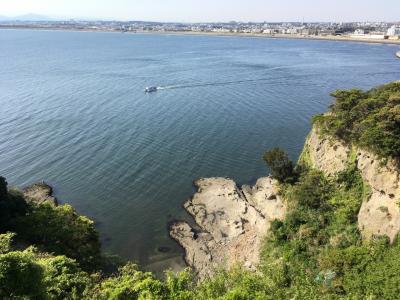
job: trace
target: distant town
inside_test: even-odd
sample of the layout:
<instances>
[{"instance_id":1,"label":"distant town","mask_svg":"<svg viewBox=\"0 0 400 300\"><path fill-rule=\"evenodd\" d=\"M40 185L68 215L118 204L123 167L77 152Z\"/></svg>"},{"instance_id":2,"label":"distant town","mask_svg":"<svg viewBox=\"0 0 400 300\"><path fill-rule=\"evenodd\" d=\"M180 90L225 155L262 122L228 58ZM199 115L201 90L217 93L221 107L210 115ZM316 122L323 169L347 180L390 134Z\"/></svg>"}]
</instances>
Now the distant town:
<instances>
[{"instance_id":1,"label":"distant town","mask_svg":"<svg viewBox=\"0 0 400 300\"><path fill-rule=\"evenodd\" d=\"M374 40L400 41L400 23L372 22L330 23L315 23L293 22L270 23L266 22L258 23L245 23L232 21L227 23L169 23L155 22L133 21L81 21L77 20L59 21L48 20L44 21L34 20L35 21L19 20L0 20L0 29L5 28L71 30L94 31L128 32L135 33L151 32L190 33L204 33L254 35L297 37L314 37L318 38L331 37L341 37L351 39Z\"/></svg>"}]
</instances>

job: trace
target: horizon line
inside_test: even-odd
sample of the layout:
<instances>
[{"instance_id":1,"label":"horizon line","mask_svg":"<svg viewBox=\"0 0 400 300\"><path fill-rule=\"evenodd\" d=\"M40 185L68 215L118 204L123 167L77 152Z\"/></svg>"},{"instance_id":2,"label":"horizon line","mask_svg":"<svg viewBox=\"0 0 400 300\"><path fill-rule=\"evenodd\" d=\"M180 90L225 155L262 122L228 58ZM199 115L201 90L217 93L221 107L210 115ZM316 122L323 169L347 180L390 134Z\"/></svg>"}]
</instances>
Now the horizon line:
<instances>
[{"instance_id":1,"label":"horizon line","mask_svg":"<svg viewBox=\"0 0 400 300\"><path fill-rule=\"evenodd\" d=\"M103 18L79 17L60 17L42 16L47 18L46 19L28 20L19 19L17 18L27 16L31 14L27 14L11 17L4 15L0 15L0 17L4 17L9 20L0 20L0 21L10 21L33 22L50 22L69 21L73 21L110 22L131 22L154 23L158 23L185 24L209 24L232 23L254 23L258 24L263 23L326 23L387 23L400 24L400 20L395 21L393 20L390 21L386 20L359 20L333 21L301 20L291 20L269 21L265 20L263 21L259 21L251 20L253 21L234 20L226 21L228 20L214 21L170 21L156 20L134 19L125 19Z\"/></svg>"},{"instance_id":2,"label":"horizon line","mask_svg":"<svg viewBox=\"0 0 400 300\"><path fill-rule=\"evenodd\" d=\"M137 22L160 23L166 23L197 24L206 23L210 24L221 23L399 23L400 25L400 20L395 21L393 20L352 20L341 21L329 20L331 21L303 20L292 21L284 20L276 21L258 20L260 21L252 20L246 21L242 20L200 21L180 21L176 20L172 21L155 20L133 19L113 18L107 17L79 17L61 16L47 15L35 13L25 13L27 14L15 15L11 16L2 14L0 17L4 17L12 21L33 21L37 22L44 21L50 22L51 21L55 22L58 21L69 21L73 20L78 21L106 21L129 22ZM36 20L18 20L18 18L29 16L43 17L43 20L38 19Z\"/></svg>"}]
</instances>

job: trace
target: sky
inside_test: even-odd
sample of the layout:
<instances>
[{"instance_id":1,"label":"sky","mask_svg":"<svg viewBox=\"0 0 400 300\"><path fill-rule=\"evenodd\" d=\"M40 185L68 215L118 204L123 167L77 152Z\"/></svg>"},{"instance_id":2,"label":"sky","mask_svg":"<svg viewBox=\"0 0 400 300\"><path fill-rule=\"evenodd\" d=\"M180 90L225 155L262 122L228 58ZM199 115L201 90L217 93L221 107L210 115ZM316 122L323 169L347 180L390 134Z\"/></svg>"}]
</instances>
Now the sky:
<instances>
[{"instance_id":1,"label":"sky","mask_svg":"<svg viewBox=\"0 0 400 300\"><path fill-rule=\"evenodd\" d=\"M353 21L400 21L400 0L279 0L0 0L0 16L16 16L31 13L61 18L131 20L185 22L251 21L266 22L283 21L336 21L340 22Z\"/></svg>"}]
</instances>

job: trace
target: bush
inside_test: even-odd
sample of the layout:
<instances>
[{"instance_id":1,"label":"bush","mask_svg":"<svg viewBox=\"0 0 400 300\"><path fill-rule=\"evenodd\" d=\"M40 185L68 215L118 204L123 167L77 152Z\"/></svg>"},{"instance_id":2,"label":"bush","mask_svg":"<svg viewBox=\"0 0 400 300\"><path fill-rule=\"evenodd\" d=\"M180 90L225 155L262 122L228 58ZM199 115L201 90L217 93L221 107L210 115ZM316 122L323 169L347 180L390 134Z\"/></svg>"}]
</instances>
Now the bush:
<instances>
[{"instance_id":1,"label":"bush","mask_svg":"<svg viewBox=\"0 0 400 300\"><path fill-rule=\"evenodd\" d=\"M265 153L263 157L264 161L265 161L271 170L272 177L276 179L281 183L286 182L290 182L294 181L294 168L293 164L289 159L286 153L282 149L278 148L273 148Z\"/></svg>"},{"instance_id":2,"label":"bush","mask_svg":"<svg viewBox=\"0 0 400 300\"><path fill-rule=\"evenodd\" d=\"M161 299L186 300L193 299L193 293L191 290L193 280L190 272L186 271L180 273L176 275L171 272L167 272L165 281L161 281L155 278L151 273L140 271L136 265L132 263L128 263L128 264L120 268L119 272L113 276L98 283L87 296L90 299L113 299L117 300L132 299Z\"/></svg>"},{"instance_id":3,"label":"bush","mask_svg":"<svg viewBox=\"0 0 400 300\"><path fill-rule=\"evenodd\" d=\"M44 253L38 253L34 248L29 248L24 251L9 252L5 254L0 254L0 296L3 299L17 298L32 299L82 299L86 290L90 287L90 278L88 274L79 269L75 261L64 256L59 256L55 257Z\"/></svg>"},{"instance_id":4,"label":"bush","mask_svg":"<svg viewBox=\"0 0 400 300\"><path fill-rule=\"evenodd\" d=\"M45 288L46 295L47 295L54 299L81 299L91 284L91 280L88 274L79 268L75 260L73 260L64 256L58 256L54 257L50 256L46 256L43 258L39 258L38 260L44 270L43 281Z\"/></svg>"},{"instance_id":5,"label":"bush","mask_svg":"<svg viewBox=\"0 0 400 300\"><path fill-rule=\"evenodd\" d=\"M354 143L365 149L369 150L383 158L391 157L398 160L400 157L400 82L395 82L364 92L359 90L337 91L331 95L335 98L335 102L331 106L329 114L321 115L313 119L314 123L320 127L323 132L336 137L350 143Z\"/></svg>"},{"instance_id":6,"label":"bush","mask_svg":"<svg viewBox=\"0 0 400 300\"><path fill-rule=\"evenodd\" d=\"M24 241L37 246L40 250L60 255L64 255L77 261L82 268L89 271L97 269L101 262L101 247L98 234L92 221L86 217L78 215L74 209L69 205L55 206L45 202L41 204L32 204L27 215L17 219L17 232Z\"/></svg>"},{"instance_id":7,"label":"bush","mask_svg":"<svg viewBox=\"0 0 400 300\"><path fill-rule=\"evenodd\" d=\"M274 299L271 288L269 286L268 279L264 277L236 266L229 272L221 270L213 277L201 283L197 290L195 299L204 300L212 299L225 300L233 300Z\"/></svg>"},{"instance_id":8,"label":"bush","mask_svg":"<svg viewBox=\"0 0 400 300\"><path fill-rule=\"evenodd\" d=\"M26 213L26 208L27 206L24 200L22 195L16 192L9 192L7 186L7 182L5 178L0 176L0 234L10 230L14 229L16 216L23 215Z\"/></svg>"},{"instance_id":9,"label":"bush","mask_svg":"<svg viewBox=\"0 0 400 300\"><path fill-rule=\"evenodd\" d=\"M43 273L43 269L35 260L33 254L26 252L11 252L0 255L0 297L4 299L23 297L30 299L37 298L43 298L45 295L45 289L42 281Z\"/></svg>"},{"instance_id":10,"label":"bush","mask_svg":"<svg viewBox=\"0 0 400 300\"><path fill-rule=\"evenodd\" d=\"M6 234L0 234L0 254L5 254L11 251L12 247L12 242L15 236L15 233L8 233Z\"/></svg>"}]
</instances>

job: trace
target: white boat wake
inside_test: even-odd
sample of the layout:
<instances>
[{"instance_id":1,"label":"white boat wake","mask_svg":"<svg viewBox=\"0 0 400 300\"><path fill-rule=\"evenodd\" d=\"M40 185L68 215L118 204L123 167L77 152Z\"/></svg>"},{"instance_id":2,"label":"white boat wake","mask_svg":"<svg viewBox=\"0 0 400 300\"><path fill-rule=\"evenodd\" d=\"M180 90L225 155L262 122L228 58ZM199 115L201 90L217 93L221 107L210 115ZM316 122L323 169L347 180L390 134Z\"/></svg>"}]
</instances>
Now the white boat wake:
<instances>
[{"instance_id":1,"label":"white boat wake","mask_svg":"<svg viewBox=\"0 0 400 300\"><path fill-rule=\"evenodd\" d=\"M200 87L215 86L219 86L237 84L251 82L268 81L273 80L278 78L268 77L270 78L256 78L252 79L234 80L230 81L212 82L197 83L189 84L172 85L166 86L158 86L154 87L155 91L163 90L178 89L191 88ZM271 70L275 70L304 66L302 65L290 65L292 66L287 66L275 67L267 69L265 69L269 71Z\"/></svg>"}]
</instances>

